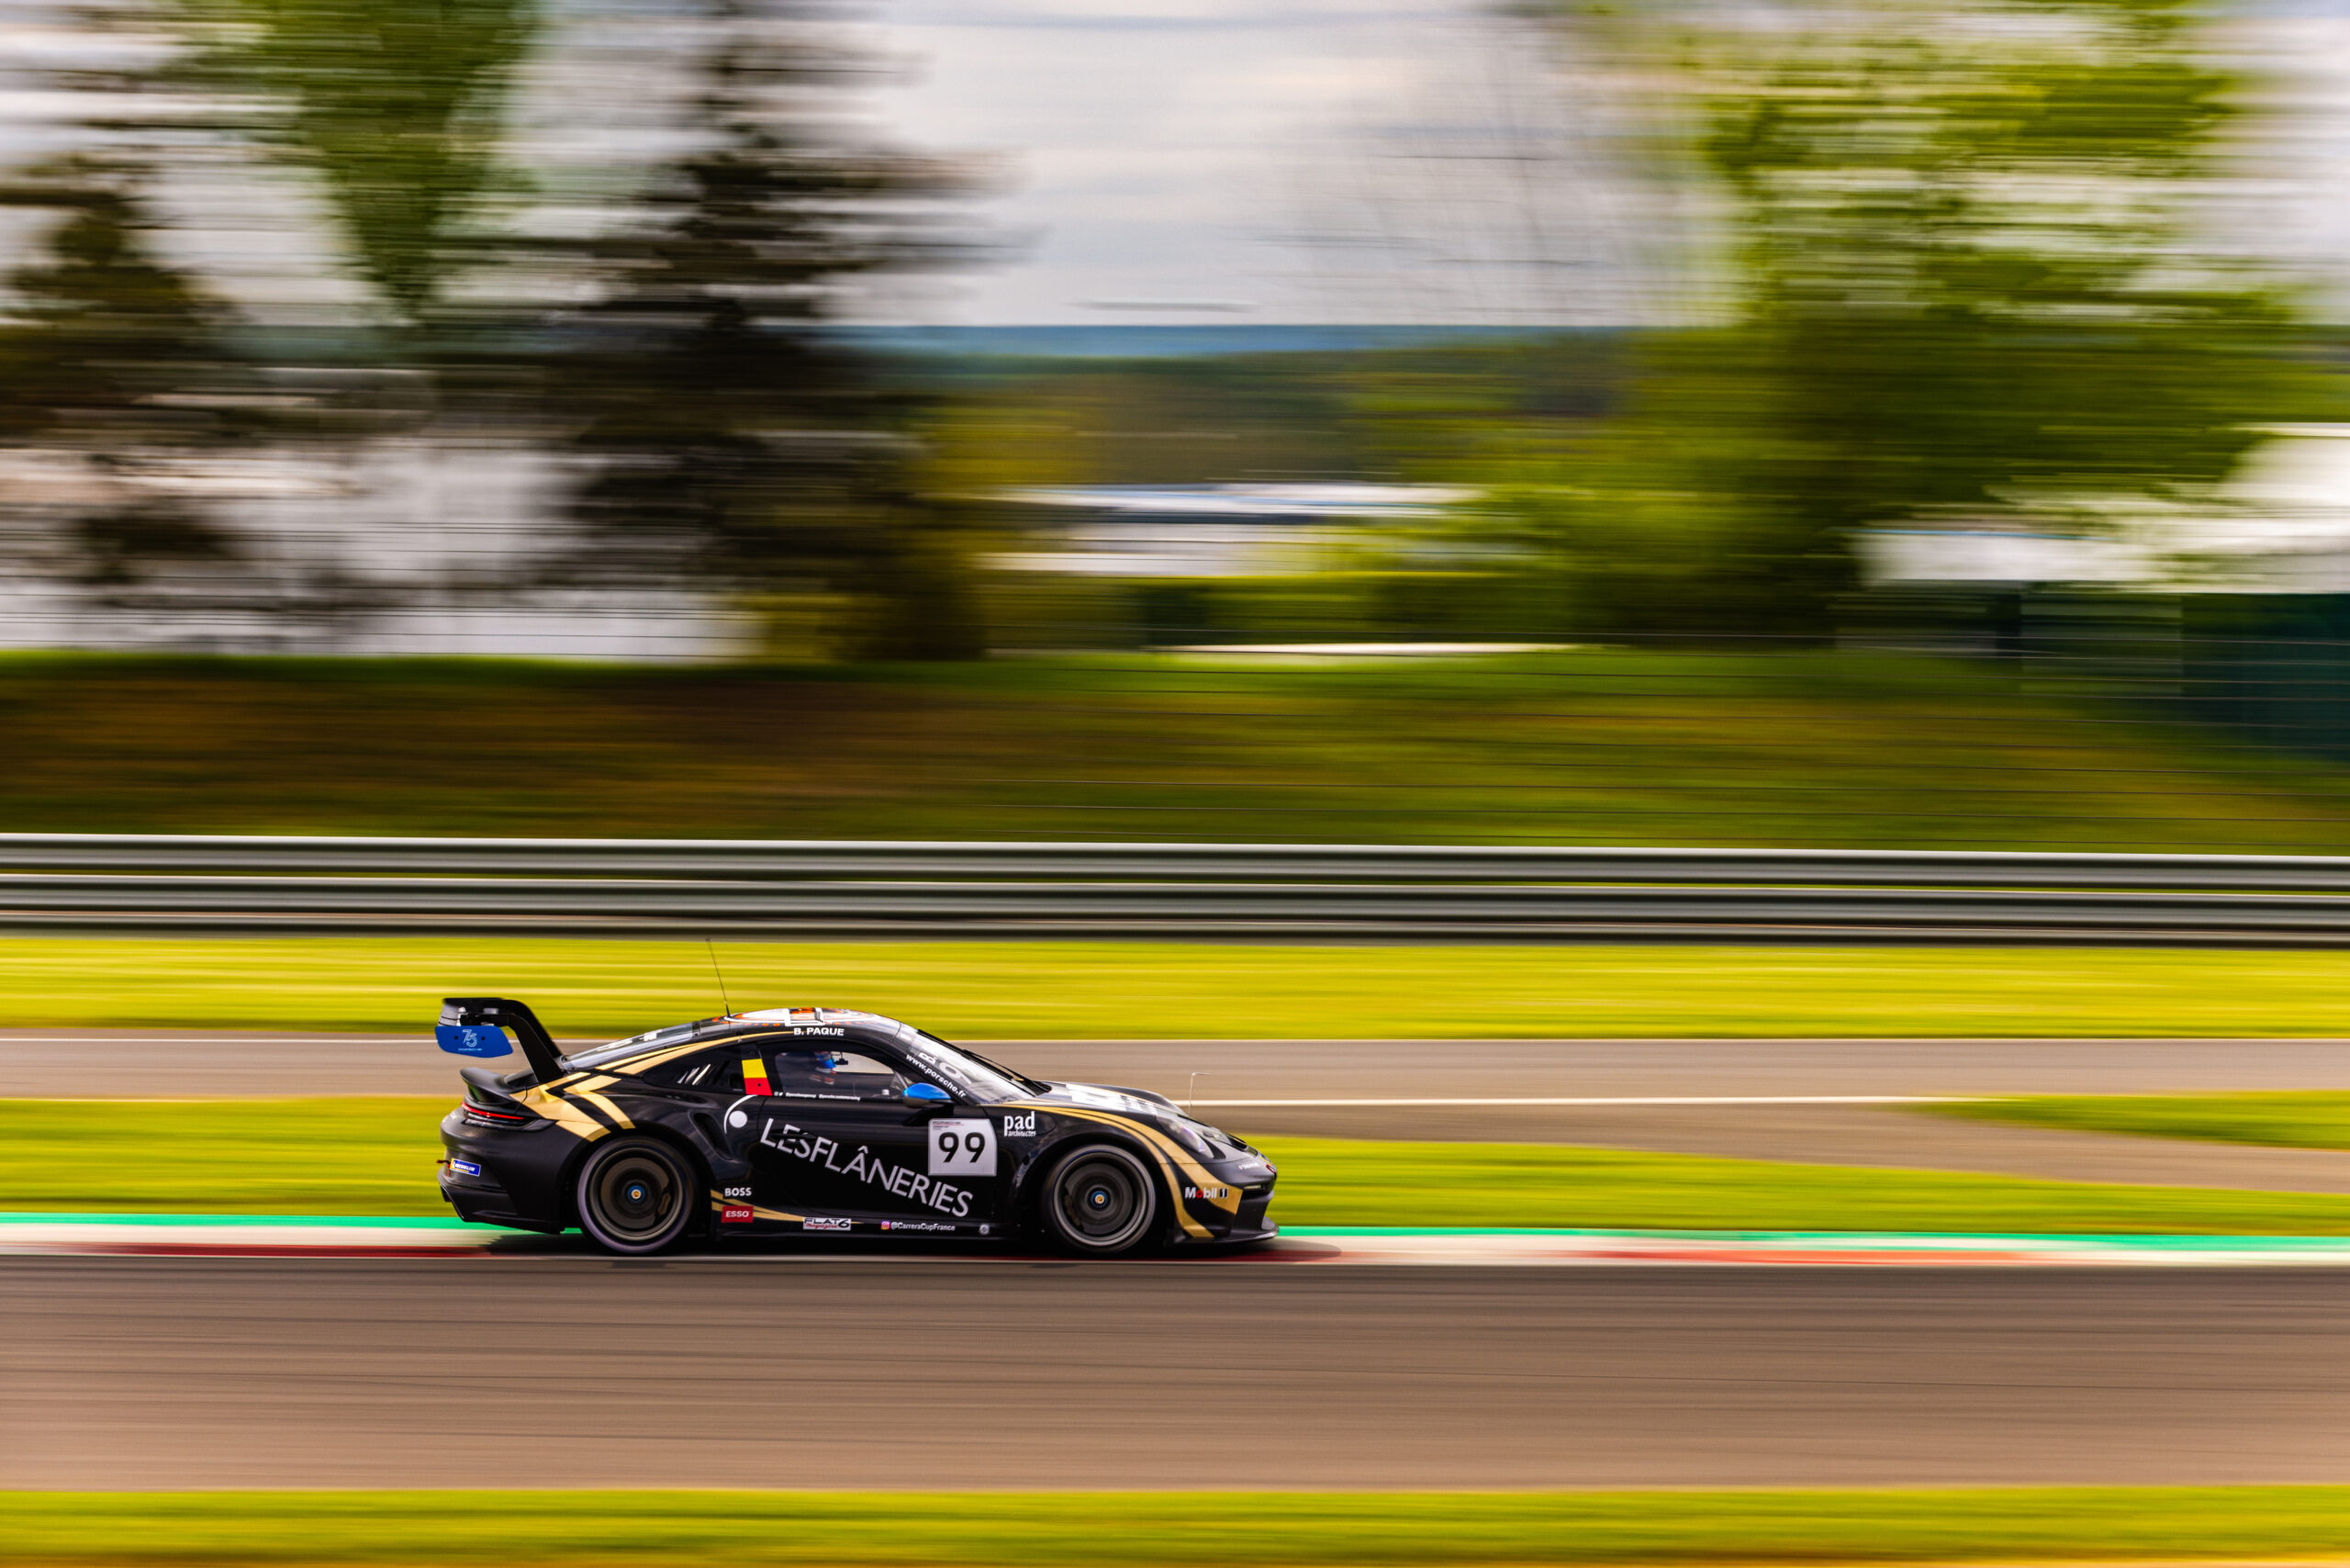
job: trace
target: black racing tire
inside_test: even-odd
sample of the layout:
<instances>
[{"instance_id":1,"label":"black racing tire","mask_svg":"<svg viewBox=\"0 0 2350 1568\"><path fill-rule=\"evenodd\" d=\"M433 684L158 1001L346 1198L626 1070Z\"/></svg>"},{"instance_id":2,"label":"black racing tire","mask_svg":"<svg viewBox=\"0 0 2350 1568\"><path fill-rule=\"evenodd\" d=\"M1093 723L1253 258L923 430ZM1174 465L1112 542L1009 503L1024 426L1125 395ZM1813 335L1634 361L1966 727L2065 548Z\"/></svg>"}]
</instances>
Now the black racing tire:
<instances>
[{"instance_id":1,"label":"black racing tire","mask_svg":"<svg viewBox=\"0 0 2350 1568\"><path fill-rule=\"evenodd\" d=\"M1159 1225L1159 1180L1142 1158L1120 1144L1100 1143L1084 1145L1061 1157L1053 1166L1041 1189L1039 1204L1042 1226L1047 1238L1062 1250L1084 1257L1113 1258L1131 1255L1157 1240Z\"/></svg>"},{"instance_id":2,"label":"black racing tire","mask_svg":"<svg viewBox=\"0 0 2350 1568\"><path fill-rule=\"evenodd\" d=\"M638 1137L610 1139L593 1148L580 1169L575 1193L577 1215L584 1233L603 1250L623 1256L657 1253L676 1244L689 1229L696 1212L697 1184L686 1158L659 1139Z\"/></svg>"}]
</instances>

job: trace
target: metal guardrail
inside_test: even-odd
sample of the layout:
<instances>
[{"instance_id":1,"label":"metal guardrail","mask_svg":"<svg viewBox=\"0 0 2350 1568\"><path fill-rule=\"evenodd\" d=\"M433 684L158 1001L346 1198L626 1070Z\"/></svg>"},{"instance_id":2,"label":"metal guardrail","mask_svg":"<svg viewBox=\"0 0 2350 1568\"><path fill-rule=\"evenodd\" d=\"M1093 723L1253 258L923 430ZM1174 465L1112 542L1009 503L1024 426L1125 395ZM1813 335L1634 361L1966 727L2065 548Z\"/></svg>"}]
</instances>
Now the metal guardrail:
<instances>
[{"instance_id":1,"label":"metal guardrail","mask_svg":"<svg viewBox=\"0 0 2350 1568\"><path fill-rule=\"evenodd\" d=\"M2350 945L2350 859L2315 857L1621 848L0 834L0 926L106 929L538 931L589 935L1088 935L1393 938L1846 940L2327 946Z\"/></svg>"}]
</instances>

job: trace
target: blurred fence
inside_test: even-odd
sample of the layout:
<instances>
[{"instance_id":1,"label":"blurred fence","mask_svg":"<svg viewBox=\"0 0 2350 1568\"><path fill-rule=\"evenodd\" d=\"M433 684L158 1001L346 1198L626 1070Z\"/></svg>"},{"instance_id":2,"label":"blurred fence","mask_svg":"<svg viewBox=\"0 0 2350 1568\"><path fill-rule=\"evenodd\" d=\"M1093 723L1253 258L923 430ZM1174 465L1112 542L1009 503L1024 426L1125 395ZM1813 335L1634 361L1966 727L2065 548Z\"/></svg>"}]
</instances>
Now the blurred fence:
<instances>
[{"instance_id":1,"label":"blurred fence","mask_svg":"<svg viewBox=\"0 0 2350 1568\"><path fill-rule=\"evenodd\" d=\"M1115 935L1444 939L1984 942L2325 946L2350 944L2350 859L2321 857L1610 848L556 839L355 838L0 834L0 925L111 929L528 931L578 935Z\"/></svg>"}]
</instances>

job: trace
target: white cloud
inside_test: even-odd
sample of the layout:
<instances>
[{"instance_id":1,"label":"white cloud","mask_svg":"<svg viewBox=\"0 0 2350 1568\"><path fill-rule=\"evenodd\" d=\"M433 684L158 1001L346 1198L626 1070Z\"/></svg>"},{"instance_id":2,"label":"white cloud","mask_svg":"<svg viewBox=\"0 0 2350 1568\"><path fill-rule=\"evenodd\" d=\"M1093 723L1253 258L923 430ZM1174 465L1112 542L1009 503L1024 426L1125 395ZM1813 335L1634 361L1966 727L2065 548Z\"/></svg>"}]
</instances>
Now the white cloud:
<instances>
[{"instance_id":1,"label":"white cloud","mask_svg":"<svg viewBox=\"0 0 2350 1568\"><path fill-rule=\"evenodd\" d=\"M1048 27L1069 29L1167 28L1205 27L1237 29L1287 28L1302 26L1388 20L1401 17L1446 17L1457 10L1444 0L901 0L891 10L897 19L912 26L972 28Z\"/></svg>"},{"instance_id":2,"label":"white cloud","mask_svg":"<svg viewBox=\"0 0 2350 1568\"><path fill-rule=\"evenodd\" d=\"M1541 62L1522 59L1540 34L1495 23L1491 0L900 0L890 10L892 47L920 62L914 80L884 95L887 112L906 139L923 146L1013 152L1024 178L990 207L1007 228L1033 237L1016 261L971 278L954 319L977 322L1091 322L1152 318L1089 308L1086 300L1168 298L1258 301L1257 320L1516 319L1572 294L1583 315L1616 319L1626 292L1617 277L1595 281L1621 254L1598 240L1537 267L1508 254L1528 226L1495 210L1494 171L1424 192L1421 169L1382 155L1380 136L1449 153L1491 131L1490 82L1506 77L1539 98ZM1333 256L1308 254L1297 239L1365 216L1352 194L1316 189L1335 173L1342 183L1385 182L1381 214L1436 226L1428 243ZM1606 216L1581 227L1621 226L1621 203L1598 191L1590 162L1557 162L1574 186L1557 200ZM1535 104L1557 120L1580 112L1561 82L1555 106Z\"/></svg>"},{"instance_id":3,"label":"white cloud","mask_svg":"<svg viewBox=\"0 0 2350 1568\"><path fill-rule=\"evenodd\" d=\"M1326 311L1311 298L1283 299L1277 276L1285 263L1263 241L1275 195L1315 137L1341 131L1348 106L1415 78L1415 61L1476 26L1485 0L901 0L887 10L891 47L917 62L912 80L882 96L900 135L919 146L1012 153L1024 178L990 207L1006 227L1035 236L1019 260L970 281L959 319L977 321L1102 321L1086 299L1171 297L1267 300L1263 319L1312 319Z\"/></svg>"}]
</instances>

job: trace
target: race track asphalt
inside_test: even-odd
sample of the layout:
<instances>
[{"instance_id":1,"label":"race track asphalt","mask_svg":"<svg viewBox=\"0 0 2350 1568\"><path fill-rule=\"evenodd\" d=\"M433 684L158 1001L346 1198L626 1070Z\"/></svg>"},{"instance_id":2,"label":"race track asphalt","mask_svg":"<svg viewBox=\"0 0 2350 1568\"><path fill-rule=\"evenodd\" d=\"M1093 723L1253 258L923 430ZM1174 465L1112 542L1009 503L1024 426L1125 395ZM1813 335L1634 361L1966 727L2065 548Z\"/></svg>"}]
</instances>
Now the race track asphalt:
<instances>
[{"instance_id":1,"label":"race track asphalt","mask_svg":"<svg viewBox=\"0 0 2350 1568\"><path fill-rule=\"evenodd\" d=\"M2350 1482L2350 1274L2341 1271L1772 1270L1652 1268L1300 1270L1156 1264L529 1260L494 1266L431 1260L0 1259L0 1487L364 1486L1382 1487Z\"/></svg>"}]
</instances>

